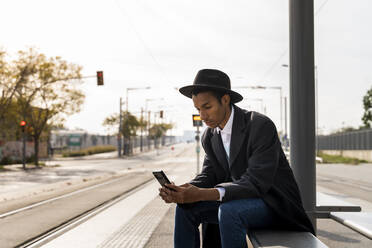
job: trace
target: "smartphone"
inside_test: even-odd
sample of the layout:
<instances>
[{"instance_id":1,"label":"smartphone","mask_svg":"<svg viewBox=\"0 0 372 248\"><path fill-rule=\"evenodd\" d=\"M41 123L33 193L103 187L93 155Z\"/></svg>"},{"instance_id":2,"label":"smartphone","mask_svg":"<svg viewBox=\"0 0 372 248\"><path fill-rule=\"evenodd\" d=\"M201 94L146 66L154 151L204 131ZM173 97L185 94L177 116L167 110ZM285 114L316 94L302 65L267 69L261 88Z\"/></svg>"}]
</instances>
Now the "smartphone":
<instances>
[{"instance_id":1,"label":"smartphone","mask_svg":"<svg viewBox=\"0 0 372 248\"><path fill-rule=\"evenodd\" d=\"M163 171L162 170L160 171L154 171L152 172L155 177L161 185L161 186L166 187L165 184L171 184L171 183ZM167 187L168 189L172 190L174 189L172 189L168 187Z\"/></svg>"}]
</instances>

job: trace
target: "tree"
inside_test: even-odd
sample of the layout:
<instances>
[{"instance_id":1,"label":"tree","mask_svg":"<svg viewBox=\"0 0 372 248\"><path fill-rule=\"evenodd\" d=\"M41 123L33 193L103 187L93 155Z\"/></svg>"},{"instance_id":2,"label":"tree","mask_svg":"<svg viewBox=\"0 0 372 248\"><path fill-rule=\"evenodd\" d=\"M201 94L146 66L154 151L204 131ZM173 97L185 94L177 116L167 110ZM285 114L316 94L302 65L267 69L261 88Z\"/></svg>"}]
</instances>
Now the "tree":
<instances>
[{"instance_id":1,"label":"tree","mask_svg":"<svg viewBox=\"0 0 372 248\"><path fill-rule=\"evenodd\" d=\"M149 134L150 138L155 140L155 146L157 146L157 140L166 134L167 131L173 128L173 125L171 124L162 123L160 124L153 124L151 128L149 130Z\"/></svg>"},{"instance_id":2,"label":"tree","mask_svg":"<svg viewBox=\"0 0 372 248\"><path fill-rule=\"evenodd\" d=\"M6 121L5 116L11 107L14 96L26 77L31 73L30 67L26 66L21 70L20 69L17 76L13 75L13 73L16 69L16 65L14 63L10 63L5 60L7 55L5 51L0 50L0 128Z\"/></svg>"},{"instance_id":3,"label":"tree","mask_svg":"<svg viewBox=\"0 0 372 248\"><path fill-rule=\"evenodd\" d=\"M19 51L17 60L14 60L15 68L12 72L12 77L19 78L23 77L20 84L16 91L16 98L19 105L19 113L27 123L31 131L30 135L34 138L35 164L38 165L39 145L40 138L43 132L47 131L53 125L59 125L63 123L66 116L79 112L80 108L84 101L85 96L76 86L71 80L80 79L82 67L62 60L60 56L48 58L34 49L32 48L25 51ZM23 76L24 71L29 72Z\"/></svg>"},{"instance_id":4,"label":"tree","mask_svg":"<svg viewBox=\"0 0 372 248\"><path fill-rule=\"evenodd\" d=\"M129 112L124 112L122 118L122 127L120 135L124 135L124 147L123 145L124 154L128 154L130 141L131 137L136 136L137 134L138 129L143 125L143 123L139 121L136 117ZM119 127L120 119L119 114L115 113L110 116L106 117L104 121L103 122L103 126L105 126L109 128L110 129L114 129L114 130Z\"/></svg>"},{"instance_id":5,"label":"tree","mask_svg":"<svg viewBox=\"0 0 372 248\"><path fill-rule=\"evenodd\" d=\"M141 124L139 120L133 115L129 112L124 112L122 118L122 126L121 133L124 137L125 138L129 138L132 136L136 136L139 128ZM120 121L119 118L120 118L118 113L115 113L105 118L105 119L102 124L102 125L106 127L110 130L117 130L119 126Z\"/></svg>"},{"instance_id":6,"label":"tree","mask_svg":"<svg viewBox=\"0 0 372 248\"><path fill-rule=\"evenodd\" d=\"M17 104L14 100L9 103L7 103L6 111L3 112L0 124L0 140L16 140L20 138L21 137L20 118L19 113L18 115L19 109Z\"/></svg>"},{"instance_id":7,"label":"tree","mask_svg":"<svg viewBox=\"0 0 372 248\"><path fill-rule=\"evenodd\" d=\"M371 89L368 90L366 94L363 98L364 115L363 115L362 119L363 123L366 128L371 128L372 122L372 86Z\"/></svg>"},{"instance_id":8,"label":"tree","mask_svg":"<svg viewBox=\"0 0 372 248\"><path fill-rule=\"evenodd\" d=\"M151 128L149 130L149 134L150 138L155 140L155 141L166 134L167 131L173 128L173 125L168 123L169 124L163 123L159 124L153 124Z\"/></svg>"}]
</instances>

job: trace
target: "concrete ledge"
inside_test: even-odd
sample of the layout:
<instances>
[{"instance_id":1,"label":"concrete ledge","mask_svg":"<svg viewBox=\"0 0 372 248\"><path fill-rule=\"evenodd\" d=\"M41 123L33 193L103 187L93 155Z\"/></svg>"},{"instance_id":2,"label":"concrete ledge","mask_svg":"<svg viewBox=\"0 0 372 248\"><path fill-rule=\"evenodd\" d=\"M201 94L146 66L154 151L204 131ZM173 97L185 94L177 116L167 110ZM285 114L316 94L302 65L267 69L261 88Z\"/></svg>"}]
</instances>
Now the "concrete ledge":
<instances>
[{"instance_id":1,"label":"concrete ledge","mask_svg":"<svg viewBox=\"0 0 372 248\"><path fill-rule=\"evenodd\" d=\"M252 243L253 247L258 248L258 247L263 248L267 247L268 248L286 248L284 247L292 248L296 247L317 248L325 248L329 246L327 246L312 234L308 232L295 232L289 231L267 230L263 230L261 231L257 231L249 233L249 237Z\"/></svg>"}]
</instances>

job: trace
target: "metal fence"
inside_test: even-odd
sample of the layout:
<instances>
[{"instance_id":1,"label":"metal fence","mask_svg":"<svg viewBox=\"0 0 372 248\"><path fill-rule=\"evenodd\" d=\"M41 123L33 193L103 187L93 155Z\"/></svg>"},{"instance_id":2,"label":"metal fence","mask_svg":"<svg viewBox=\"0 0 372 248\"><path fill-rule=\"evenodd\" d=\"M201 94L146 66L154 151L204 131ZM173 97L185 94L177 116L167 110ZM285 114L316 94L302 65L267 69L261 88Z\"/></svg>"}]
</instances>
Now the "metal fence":
<instances>
[{"instance_id":1,"label":"metal fence","mask_svg":"<svg viewBox=\"0 0 372 248\"><path fill-rule=\"evenodd\" d=\"M52 133L52 135L50 144L53 149L58 150L68 149L71 150L77 150L89 147L96 146L107 145L118 146L118 141L117 136L101 135L95 135L82 132L69 133ZM156 140L149 139L147 136L142 136L142 146L149 149L154 147L163 146L173 144L177 141L175 136L164 136ZM141 136L131 137L130 144L131 149L138 148L141 146ZM122 144L124 144L124 140L122 137Z\"/></svg>"},{"instance_id":2,"label":"metal fence","mask_svg":"<svg viewBox=\"0 0 372 248\"><path fill-rule=\"evenodd\" d=\"M362 130L347 132L336 134L325 136L317 136L317 145L319 150L372 150L372 129L366 129Z\"/></svg>"}]
</instances>

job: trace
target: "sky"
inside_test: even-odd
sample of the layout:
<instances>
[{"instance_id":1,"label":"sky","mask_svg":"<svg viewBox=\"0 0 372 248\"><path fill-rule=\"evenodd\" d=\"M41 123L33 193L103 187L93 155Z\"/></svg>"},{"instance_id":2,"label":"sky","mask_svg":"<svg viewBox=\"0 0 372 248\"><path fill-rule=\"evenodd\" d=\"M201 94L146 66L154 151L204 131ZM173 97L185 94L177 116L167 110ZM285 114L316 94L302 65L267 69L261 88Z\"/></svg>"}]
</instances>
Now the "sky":
<instances>
[{"instance_id":1,"label":"sky","mask_svg":"<svg viewBox=\"0 0 372 248\"><path fill-rule=\"evenodd\" d=\"M156 1L142 0L48 0L1 0L0 5L0 20L2 24L0 46L12 56L19 50L35 47L48 56L60 56L67 61L83 66L83 76L94 76L98 70L104 71L105 86L97 86L95 78L86 79L79 87L87 96L81 112L68 117L65 126L72 129L81 128L92 133L104 134L108 132L101 122L108 116L119 111L120 96L126 102L127 88L151 87L151 89L128 90L128 109L138 115L143 107L152 112L164 111L165 120L176 124L172 134L182 134L183 130L193 130L191 115L197 113L191 100L181 95L176 88L191 84L198 70L205 68L221 69L230 76L232 88L242 94L246 99L237 105L247 109L266 113L277 125L278 130L284 128L284 118L280 113L280 94L278 90L254 90L240 87L261 85L282 87L283 96L289 96L289 69L281 65L289 63L288 0L206 0L202 1L188 0L160 0ZM315 63L317 68L318 96L318 123L320 132L325 134L347 126L360 127L363 113L362 98L372 86L372 35L370 31L372 2L368 0L315 0Z\"/></svg>"}]
</instances>

